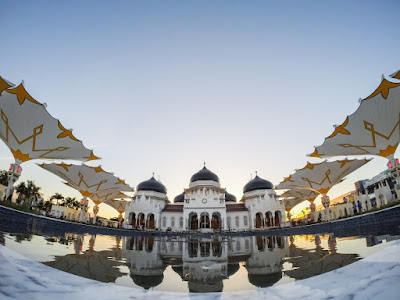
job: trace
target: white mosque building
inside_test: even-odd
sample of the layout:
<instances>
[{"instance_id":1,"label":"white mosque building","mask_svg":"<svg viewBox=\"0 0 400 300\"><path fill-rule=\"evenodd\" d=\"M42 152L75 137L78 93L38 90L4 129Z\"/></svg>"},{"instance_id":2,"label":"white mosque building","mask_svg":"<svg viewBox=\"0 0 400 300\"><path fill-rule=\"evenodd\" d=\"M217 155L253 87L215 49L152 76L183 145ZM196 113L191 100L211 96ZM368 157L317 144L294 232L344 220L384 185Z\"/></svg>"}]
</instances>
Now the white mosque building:
<instances>
[{"instance_id":1,"label":"white mosque building","mask_svg":"<svg viewBox=\"0 0 400 300\"><path fill-rule=\"evenodd\" d=\"M124 228L149 230L192 231L210 232L215 231L248 231L253 230L284 227L288 225L286 221L285 210L283 201L278 199L272 183L257 176L244 186L242 198L238 203L235 196L227 192L225 188L221 187L218 176L205 167L191 177L189 187L185 189L183 193L175 197L173 204L168 200L166 187L153 177L139 184L131 202L126 206Z\"/></svg>"}]
</instances>

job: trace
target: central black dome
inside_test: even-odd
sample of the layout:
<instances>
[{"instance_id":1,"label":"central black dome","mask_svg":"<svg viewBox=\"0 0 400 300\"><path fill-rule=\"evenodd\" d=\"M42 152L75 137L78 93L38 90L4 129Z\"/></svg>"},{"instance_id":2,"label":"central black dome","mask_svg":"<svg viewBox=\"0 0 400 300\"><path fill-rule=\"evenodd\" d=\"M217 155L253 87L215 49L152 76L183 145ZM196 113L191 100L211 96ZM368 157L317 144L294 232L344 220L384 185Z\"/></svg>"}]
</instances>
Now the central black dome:
<instances>
[{"instance_id":1,"label":"central black dome","mask_svg":"<svg viewBox=\"0 0 400 300\"><path fill-rule=\"evenodd\" d=\"M208 180L215 181L219 183L219 179L217 175L210 171L204 166L203 169L198 172L191 177L190 182L192 182L202 180Z\"/></svg>"},{"instance_id":2,"label":"central black dome","mask_svg":"<svg viewBox=\"0 0 400 300\"><path fill-rule=\"evenodd\" d=\"M271 182L256 176L255 178L250 181L245 185L243 189L243 193L250 192L250 191L268 189L272 189L274 188L272 183Z\"/></svg>"},{"instance_id":3,"label":"central black dome","mask_svg":"<svg viewBox=\"0 0 400 300\"><path fill-rule=\"evenodd\" d=\"M227 192L225 192L225 201L237 202L237 200L235 196L234 195Z\"/></svg>"},{"instance_id":4,"label":"central black dome","mask_svg":"<svg viewBox=\"0 0 400 300\"><path fill-rule=\"evenodd\" d=\"M160 182L155 179L154 176L149 179L149 180L142 182L137 186L136 191L153 191L166 194L167 192L167 190L165 186Z\"/></svg>"}]
</instances>

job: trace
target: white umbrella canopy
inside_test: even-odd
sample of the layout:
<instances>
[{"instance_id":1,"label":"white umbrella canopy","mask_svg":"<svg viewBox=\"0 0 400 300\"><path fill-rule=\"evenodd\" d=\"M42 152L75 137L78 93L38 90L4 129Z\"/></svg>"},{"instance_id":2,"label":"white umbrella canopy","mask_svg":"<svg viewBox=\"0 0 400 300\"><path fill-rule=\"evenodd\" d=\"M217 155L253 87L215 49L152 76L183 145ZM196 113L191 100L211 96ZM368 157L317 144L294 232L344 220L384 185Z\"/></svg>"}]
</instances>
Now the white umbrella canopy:
<instances>
[{"instance_id":1,"label":"white umbrella canopy","mask_svg":"<svg viewBox=\"0 0 400 300\"><path fill-rule=\"evenodd\" d=\"M130 198L130 197L118 190L112 189L108 190L100 190L94 193L90 198L95 204L99 204L108 200L119 199Z\"/></svg>"},{"instance_id":2,"label":"white umbrella canopy","mask_svg":"<svg viewBox=\"0 0 400 300\"><path fill-rule=\"evenodd\" d=\"M94 194L102 190L134 191L133 189L121 179L113 175L113 173L109 173L103 170L101 166L95 167L84 165L86 164L77 165L62 163L56 163L44 164L45 163L38 165L41 167L65 180L67 185L79 191L82 195L90 198Z\"/></svg>"},{"instance_id":3,"label":"white umbrella canopy","mask_svg":"<svg viewBox=\"0 0 400 300\"><path fill-rule=\"evenodd\" d=\"M116 210L121 214L125 212L128 201L124 200L118 200L114 199L112 200L108 200L104 202L106 204L112 207Z\"/></svg>"},{"instance_id":4,"label":"white umbrella canopy","mask_svg":"<svg viewBox=\"0 0 400 300\"><path fill-rule=\"evenodd\" d=\"M100 158L93 154L93 151L86 148L81 141L74 136L71 129L66 129L61 122L50 115L45 106L37 101L31 96L27 92L22 84L14 86L0 77L0 137L10 149L17 163L21 163L33 159L55 159L59 160L63 159L83 161L95 160Z\"/></svg>"},{"instance_id":5,"label":"white umbrella canopy","mask_svg":"<svg viewBox=\"0 0 400 300\"><path fill-rule=\"evenodd\" d=\"M388 158L390 156L394 154L400 141L400 82L391 82L382 77L382 81L378 88L369 96L361 101L357 110L351 115L346 117L345 121L340 125L335 127L334 132L326 138L323 144L315 148L314 152L307 156L322 158L337 156L364 155L376 155ZM396 79L400 79L400 72L397 72L391 76Z\"/></svg>"},{"instance_id":6,"label":"white umbrella canopy","mask_svg":"<svg viewBox=\"0 0 400 300\"><path fill-rule=\"evenodd\" d=\"M345 179L343 178L370 161L369 159L353 160L345 159L330 162L326 161L314 164L312 163L307 163L307 165L293 174L283 180L276 188L279 189L308 189L323 194L325 194L335 185Z\"/></svg>"},{"instance_id":7,"label":"white umbrella canopy","mask_svg":"<svg viewBox=\"0 0 400 300\"><path fill-rule=\"evenodd\" d=\"M319 193L313 190L297 188L293 188L295 189L290 189L286 191L279 196L282 198L296 198L309 201L309 202L313 202L315 199L319 194Z\"/></svg>"},{"instance_id":8,"label":"white umbrella canopy","mask_svg":"<svg viewBox=\"0 0 400 300\"><path fill-rule=\"evenodd\" d=\"M305 200L302 198L283 198L283 200L285 208L286 211L290 211L293 207L303 202Z\"/></svg>"}]
</instances>

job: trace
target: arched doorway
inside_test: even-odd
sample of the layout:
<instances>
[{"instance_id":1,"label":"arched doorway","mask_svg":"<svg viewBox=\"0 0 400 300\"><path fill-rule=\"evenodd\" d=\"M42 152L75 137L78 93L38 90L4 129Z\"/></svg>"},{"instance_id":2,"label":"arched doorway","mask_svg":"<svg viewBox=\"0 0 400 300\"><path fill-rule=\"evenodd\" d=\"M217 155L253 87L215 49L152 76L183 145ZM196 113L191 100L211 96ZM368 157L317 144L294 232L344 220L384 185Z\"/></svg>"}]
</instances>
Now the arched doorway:
<instances>
[{"instance_id":1,"label":"arched doorway","mask_svg":"<svg viewBox=\"0 0 400 300\"><path fill-rule=\"evenodd\" d=\"M259 236L256 237L257 246L259 251L264 251L265 247L265 237Z\"/></svg>"},{"instance_id":2,"label":"arched doorway","mask_svg":"<svg viewBox=\"0 0 400 300\"><path fill-rule=\"evenodd\" d=\"M145 225L145 217L143 213L141 213L138 215L137 222L137 226L141 228L142 229L144 229Z\"/></svg>"},{"instance_id":3,"label":"arched doorway","mask_svg":"<svg viewBox=\"0 0 400 300\"><path fill-rule=\"evenodd\" d=\"M146 228L153 229L155 229L155 220L154 213L153 215L152 213L148 215L147 218L146 224Z\"/></svg>"},{"instance_id":4,"label":"arched doorway","mask_svg":"<svg viewBox=\"0 0 400 300\"><path fill-rule=\"evenodd\" d=\"M221 257L222 255L222 250L221 241L217 239L214 239L212 242L212 248L213 256L217 257Z\"/></svg>"},{"instance_id":5,"label":"arched doorway","mask_svg":"<svg viewBox=\"0 0 400 300\"><path fill-rule=\"evenodd\" d=\"M128 221L129 219L129 224L133 226L134 228L136 225L136 214L133 212L132 211L129 215Z\"/></svg>"},{"instance_id":6,"label":"arched doorway","mask_svg":"<svg viewBox=\"0 0 400 300\"><path fill-rule=\"evenodd\" d=\"M191 230L198 230L199 226L198 220L197 213L192 212L192 213L189 214L189 226Z\"/></svg>"},{"instance_id":7,"label":"arched doorway","mask_svg":"<svg viewBox=\"0 0 400 300\"><path fill-rule=\"evenodd\" d=\"M208 213L204 212L200 215L200 228L210 228L210 221Z\"/></svg>"},{"instance_id":8,"label":"arched doorway","mask_svg":"<svg viewBox=\"0 0 400 300\"><path fill-rule=\"evenodd\" d=\"M257 228L261 228L263 225L263 218L261 213L260 212L256 214L255 223L255 227Z\"/></svg>"},{"instance_id":9,"label":"arched doorway","mask_svg":"<svg viewBox=\"0 0 400 300\"><path fill-rule=\"evenodd\" d=\"M212 214L211 227L211 228L216 229L221 229L221 217L219 212L215 212Z\"/></svg>"},{"instance_id":10,"label":"arched doorway","mask_svg":"<svg viewBox=\"0 0 400 300\"><path fill-rule=\"evenodd\" d=\"M153 251L154 243L154 237L147 237L146 242L146 251L150 253Z\"/></svg>"},{"instance_id":11,"label":"arched doorway","mask_svg":"<svg viewBox=\"0 0 400 300\"><path fill-rule=\"evenodd\" d=\"M272 227L274 225L272 213L269 210L266 214L266 220L265 218L266 226L267 227Z\"/></svg>"},{"instance_id":12,"label":"arched doorway","mask_svg":"<svg viewBox=\"0 0 400 300\"><path fill-rule=\"evenodd\" d=\"M275 226L280 227L281 223L281 213L280 211L276 211L275 214Z\"/></svg>"}]
</instances>

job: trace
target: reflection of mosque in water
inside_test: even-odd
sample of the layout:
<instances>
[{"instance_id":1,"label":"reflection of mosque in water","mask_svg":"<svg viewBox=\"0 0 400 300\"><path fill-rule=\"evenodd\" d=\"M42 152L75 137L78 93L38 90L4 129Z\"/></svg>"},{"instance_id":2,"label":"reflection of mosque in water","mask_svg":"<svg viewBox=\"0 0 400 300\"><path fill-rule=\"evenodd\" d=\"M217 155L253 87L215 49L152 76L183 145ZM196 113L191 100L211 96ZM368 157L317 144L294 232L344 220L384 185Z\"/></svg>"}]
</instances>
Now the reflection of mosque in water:
<instances>
[{"instance_id":1,"label":"reflection of mosque in water","mask_svg":"<svg viewBox=\"0 0 400 300\"><path fill-rule=\"evenodd\" d=\"M78 236L57 241L64 244L72 239L75 253L62 256L55 256L54 261L44 263L50 266L77 275L105 282L116 282L117 278L129 275L135 285L147 289L156 287L163 282L166 269L169 266L179 275L182 281L186 281L190 292L218 292L223 290L223 280L227 279L239 272L247 272L248 282L257 287L267 287L275 284L284 276L299 279L311 277L349 264L359 259L358 254L339 254L336 250L336 240L333 235L325 236L306 236L309 245L313 240L315 248L304 249L296 247L295 238L278 236L210 237L189 238L184 236L168 237L139 236L133 237L115 237L115 245L106 250L95 251L96 236ZM324 250L321 245L321 239L327 240L329 250ZM289 270L283 271L283 265L286 261L294 267ZM88 237L87 250L82 250L83 241ZM129 269L124 272L125 265Z\"/></svg>"},{"instance_id":2,"label":"reflection of mosque in water","mask_svg":"<svg viewBox=\"0 0 400 300\"><path fill-rule=\"evenodd\" d=\"M163 274L166 265L171 265L173 270L181 277L183 281L188 281L189 292L218 292L223 290L223 280L228 278L238 271L242 262L247 270L249 282L258 287L269 286L280 280L282 276L282 265L285 257L288 253L287 237L260 237L251 236L226 239L216 238L202 238L186 240L183 236L170 239L164 238L157 240L152 237L132 237L123 239L122 254L126 259L134 283L146 289L159 285L163 279Z\"/></svg>"}]
</instances>

